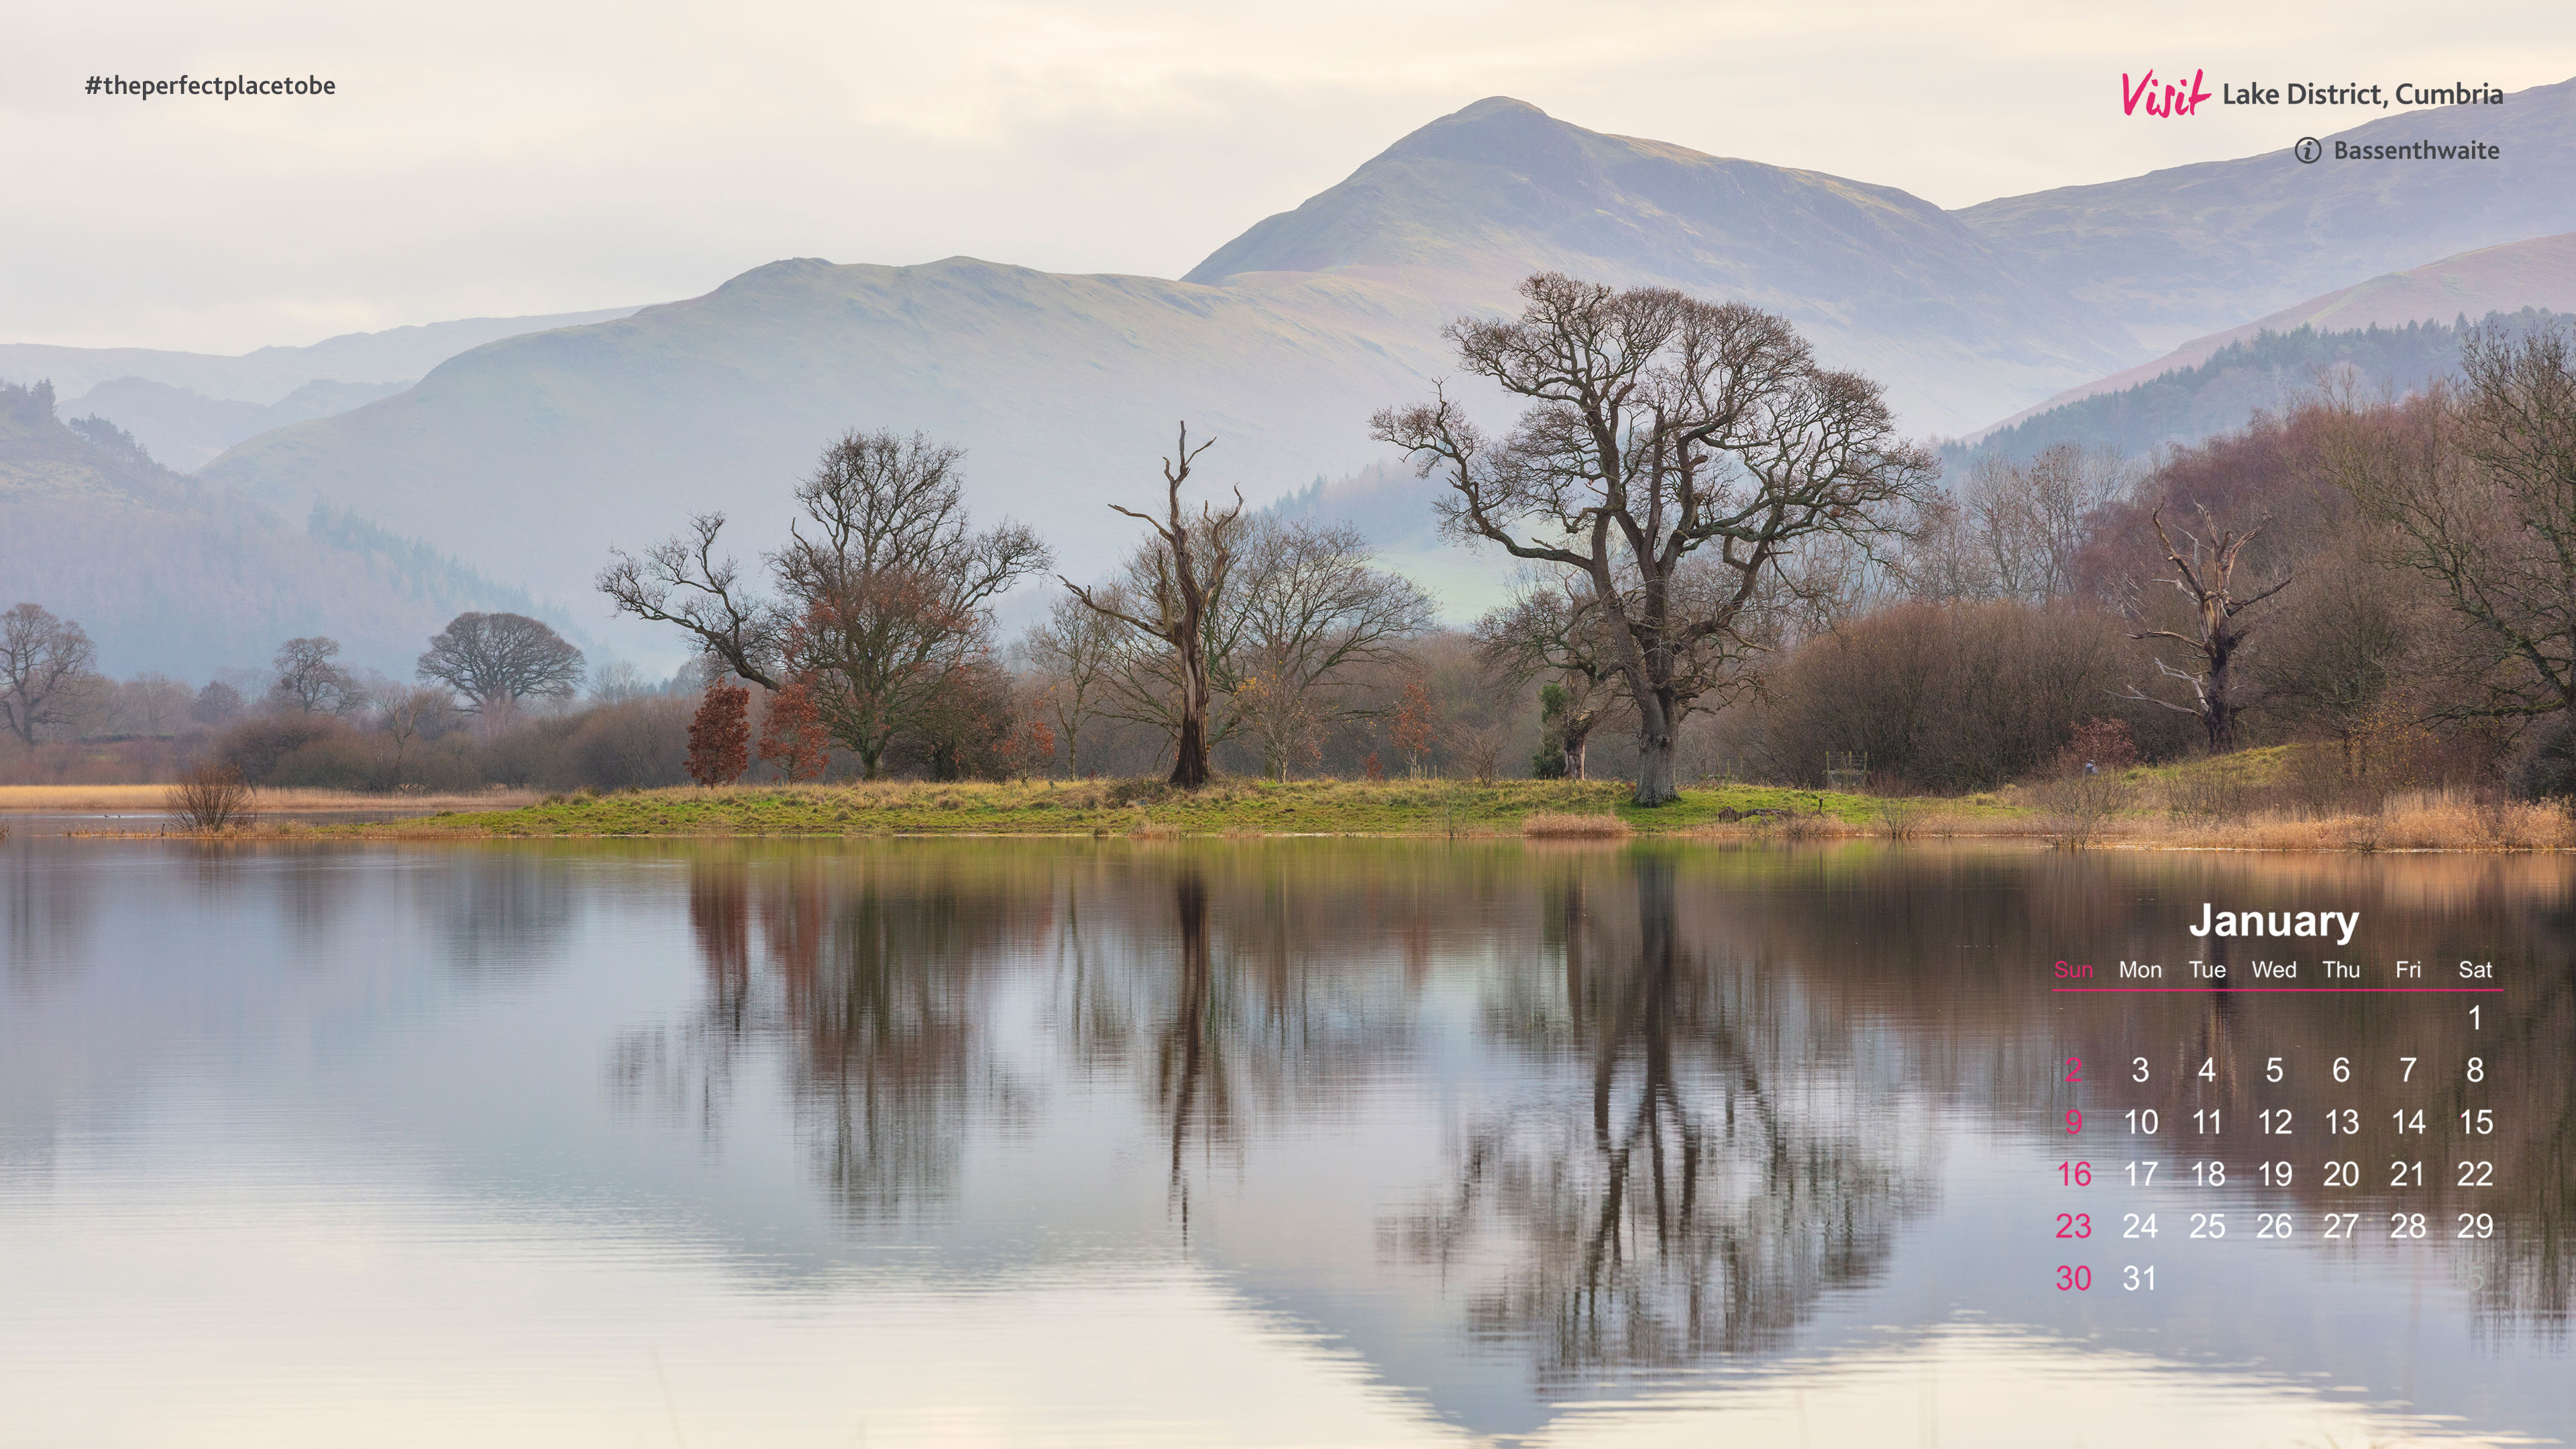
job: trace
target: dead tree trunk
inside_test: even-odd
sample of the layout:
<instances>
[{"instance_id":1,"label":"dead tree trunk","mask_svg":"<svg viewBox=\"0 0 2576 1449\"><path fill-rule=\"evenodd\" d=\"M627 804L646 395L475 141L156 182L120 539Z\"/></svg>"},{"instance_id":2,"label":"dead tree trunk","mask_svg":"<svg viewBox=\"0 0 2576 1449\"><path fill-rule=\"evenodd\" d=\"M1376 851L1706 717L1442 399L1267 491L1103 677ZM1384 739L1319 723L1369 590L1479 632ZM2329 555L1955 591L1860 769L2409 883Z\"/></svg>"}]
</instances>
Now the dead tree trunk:
<instances>
[{"instance_id":1,"label":"dead tree trunk","mask_svg":"<svg viewBox=\"0 0 2576 1449\"><path fill-rule=\"evenodd\" d=\"M1091 591L1060 578L1082 604L1169 645L1174 651L1179 717L1170 783L1193 791L1208 782L1208 719L1212 698L1204 628L1211 608L1223 591L1234 562L1235 528L1243 507L1239 491L1232 507L1220 514L1203 502L1195 526L1182 507L1179 493L1196 457L1213 444L1213 439L1191 448L1182 423L1175 457L1162 460L1167 486L1167 522L1112 504L1113 511L1146 523L1161 543L1155 558L1154 617L1151 621L1096 598Z\"/></svg>"},{"instance_id":2,"label":"dead tree trunk","mask_svg":"<svg viewBox=\"0 0 2576 1449\"><path fill-rule=\"evenodd\" d=\"M2150 518L2176 575L2155 581L2171 584L2193 603L2196 634L2152 629L2129 635L2133 639L2167 638L2187 645L2197 657L2197 668L2177 669L2160 658L2154 661L2161 677L2181 681L2193 691L2193 703L2183 704L2153 696L2133 684L2122 697L2194 715L2201 721L2213 755L2234 749L2236 722L2243 709L2234 673L2236 655L2255 627L2239 616L2287 587L2288 577L2242 600L2233 594L2233 576L2241 550L2268 522L2268 518L2240 534L2219 528L2204 507L2199 511L2208 536L2207 542L2187 529L2181 531L2186 548L2177 545L2156 511Z\"/></svg>"}]
</instances>

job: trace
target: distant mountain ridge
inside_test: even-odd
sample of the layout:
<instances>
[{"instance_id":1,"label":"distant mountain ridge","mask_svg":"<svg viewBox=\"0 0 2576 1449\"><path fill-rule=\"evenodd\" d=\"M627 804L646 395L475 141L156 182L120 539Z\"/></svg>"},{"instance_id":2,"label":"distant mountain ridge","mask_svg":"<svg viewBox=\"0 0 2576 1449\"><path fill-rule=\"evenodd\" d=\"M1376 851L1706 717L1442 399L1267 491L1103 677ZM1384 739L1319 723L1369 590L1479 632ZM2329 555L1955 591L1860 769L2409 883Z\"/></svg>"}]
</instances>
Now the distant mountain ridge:
<instances>
[{"instance_id":1,"label":"distant mountain ridge","mask_svg":"<svg viewBox=\"0 0 2576 1449\"><path fill-rule=\"evenodd\" d=\"M238 442L286 424L333 415L403 390L409 382L351 383L328 379L306 382L274 404L212 398L195 391L137 377L125 377L103 383L63 405L67 414L103 416L135 436L157 461L182 473L198 468Z\"/></svg>"},{"instance_id":2,"label":"distant mountain ridge","mask_svg":"<svg viewBox=\"0 0 2576 1449\"><path fill-rule=\"evenodd\" d=\"M1986 399L2025 394L2043 378L2098 367L2121 352L2095 339L2113 330L2105 314L2022 281L2006 258L1954 215L1898 189L1694 151L1667 143L1586 131L1517 100L1491 97L1418 129L1297 209L1262 220L1193 269L1184 280L1218 286L1261 275L1318 273L1371 278L1455 277L1450 294L1494 311L1512 307L1512 286L1541 267L1614 283L1667 285L1777 310L1799 323L1829 361L1878 377L1915 427L1977 416Z\"/></svg>"},{"instance_id":3,"label":"distant mountain ridge","mask_svg":"<svg viewBox=\"0 0 2576 1449\"><path fill-rule=\"evenodd\" d=\"M234 356L134 348L86 348L34 343L0 343L0 381L27 385L49 379L61 396L75 397L116 379L137 378L199 393L208 398L273 405L307 384L323 379L351 383L411 382L451 357L491 341L520 334L605 321L630 314L637 309L628 307L511 318L473 318L336 336L307 346L271 346Z\"/></svg>"},{"instance_id":4,"label":"distant mountain ridge","mask_svg":"<svg viewBox=\"0 0 2576 1449\"><path fill-rule=\"evenodd\" d=\"M82 624L99 646L101 667L119 675L150 669L197 681L219 667L257 667L284 638L321 633L341 639L351 661L404 677L429 636L465 607L547 613L523 591L501 586L448 558L347 515L319 511L300 532L238 496L207 488L160 466L114 425L92 420L65 425L56 415L50 388L0 385L0 595L6 603L36 602Z\"/></svg>"},{"instance_id":5,"label":"distant mountain ridge","mask_svg":"<svg viewBox=\"0 0 2576 1449\"><path fill-rule=\"evenodd\" d=\"M1967 437L1971 444L1996 431L2091 396L2130 389L2176 371L2196 367L2232 344L2249 341L2264 333L2290 334L2304 327L2323 332L2347 332L2529 309L2576 313L2576 231L2479 249L2335 289L2234 327L2193 340L2156 359L2066 390Z\"/></svg>"}]
</instances>

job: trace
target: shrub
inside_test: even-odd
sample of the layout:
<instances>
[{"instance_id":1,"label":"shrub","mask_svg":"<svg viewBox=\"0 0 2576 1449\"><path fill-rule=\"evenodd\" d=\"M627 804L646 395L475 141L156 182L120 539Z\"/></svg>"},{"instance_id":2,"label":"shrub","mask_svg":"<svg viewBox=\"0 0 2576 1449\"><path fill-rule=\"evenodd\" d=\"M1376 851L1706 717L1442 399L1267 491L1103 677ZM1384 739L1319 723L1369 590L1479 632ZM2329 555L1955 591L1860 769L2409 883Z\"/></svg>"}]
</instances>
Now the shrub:
<instances>
[{"instance_id":1,"label":"shrub","mask_svg":"<svg viewBox=\"0 0 2576 1449\"><path fill-rule=\"evenodd\" d=\"M236 767L218 762L205 762L187 771L170 789L165 799L177 825L185 831L216 832L245 823L252 791Z\"/></svg>"}]
</instances>

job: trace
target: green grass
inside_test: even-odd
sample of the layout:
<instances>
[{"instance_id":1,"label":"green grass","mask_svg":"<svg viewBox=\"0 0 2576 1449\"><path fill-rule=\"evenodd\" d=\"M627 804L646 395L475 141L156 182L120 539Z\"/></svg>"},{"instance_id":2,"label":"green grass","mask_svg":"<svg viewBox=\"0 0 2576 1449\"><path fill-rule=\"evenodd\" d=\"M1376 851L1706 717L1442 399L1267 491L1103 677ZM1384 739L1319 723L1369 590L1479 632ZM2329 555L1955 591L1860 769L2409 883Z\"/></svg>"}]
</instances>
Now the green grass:
<instances>
[{"instance_id":1,"label":"green grass","mask_svg":"<svg viewBox=\"0 0 2576 1449\"><path fill-rule=\"evenodd\" d=\"M1235 779L1192 794L1147 781L908 783L669 789L615 794L558 796L515 810L446 814L383 825L332 828L332 833L417 836L524 837L936 834L1347 834L1380 835L1516 834L1524 817L1535 812L1616 814L1640 834L1670 834L1717 823L1723 811L1782 810L1824 815L1849 828L1876 824L1881 802L1863 795L1738 785L1686 790L1678 802L1654 810L1629 804L1631 786L1611 781L1303 781L1284 784ZM1938 803L1945 814L2002 817L2023 813L1986 797Z\"/></svg>"}]
</instances>

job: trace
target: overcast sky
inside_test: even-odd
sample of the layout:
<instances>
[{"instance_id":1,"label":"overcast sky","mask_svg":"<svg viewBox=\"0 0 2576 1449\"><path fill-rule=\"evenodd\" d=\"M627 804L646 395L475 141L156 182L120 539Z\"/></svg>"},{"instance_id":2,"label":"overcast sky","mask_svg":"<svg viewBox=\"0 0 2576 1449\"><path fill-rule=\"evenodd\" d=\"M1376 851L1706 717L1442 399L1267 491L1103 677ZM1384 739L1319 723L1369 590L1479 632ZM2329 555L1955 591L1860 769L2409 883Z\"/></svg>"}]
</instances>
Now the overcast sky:
<instances>
[{"instance_id":1,"label":"overcast sky","mask_svg":"<svg viewBox=\"0 0 2576 1449\"><path fill-rule=\"evenodd\" d=\"M2374 118L2358 108L2305 114L2219 109L2176 123L2120 115L2121 72L2241 79L2491 84L2510 90L2576 76L2576 31L2563 0L2488 5L2167 3L2117 7L2005 3L1557 3L1310 0L1291 6L1125 3L578 4L490 0L398 7L288 0L38 6L14 4L0 52L0 340L237 351L407 323L673 300L783 255L908 264L960 253L1053 270L1177 275L1249 224L1329 186L1407 130L1484 96L1507 93L1580 125L1902 187L1945 206L2275 148ZM81 92L89 75L236 74L322 75L339 86L331 99L94 98Z\"/></svg>"}]
</instances>

